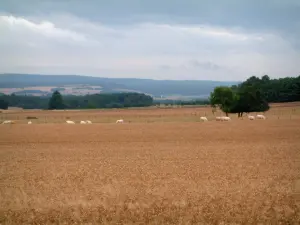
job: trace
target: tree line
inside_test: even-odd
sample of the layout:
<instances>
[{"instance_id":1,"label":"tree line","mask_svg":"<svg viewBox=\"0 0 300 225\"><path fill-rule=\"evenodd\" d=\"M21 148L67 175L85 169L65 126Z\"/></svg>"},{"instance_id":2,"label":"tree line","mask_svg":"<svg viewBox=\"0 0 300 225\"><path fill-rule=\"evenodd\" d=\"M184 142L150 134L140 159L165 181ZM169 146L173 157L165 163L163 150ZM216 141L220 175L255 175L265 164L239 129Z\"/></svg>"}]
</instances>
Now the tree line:
<instances>
[{"instance_id":1,"label":"tree line","mask_svg":"<svg viewBox=\"0 0 300 225\"><path fill-rule=\"evenodd\" d=\"M187 105L210 104L215 108L218 107L227 114L230 113L238 113L240 117L245 112L260 112L269 110L269 103L278 102L285 102L300 101L300 76L296 77L289 77L277 79L271 79L267 74L260 78L255 76L250 77L245 81L237 85L229 86L217 86L211 94L209 101L197 100L188 102L186 101L172 101L167 104ZM105 108L141 107L155 105L153 98L147 95L138 93L123 93L97 94L82 96L63 96L63 98L57 89L51 97L22 96L11 94L13 95L0 95L0 109L7 109L8 106L15 107L20 107L26 109L82 109Z\"/></svg>"},{"instance_id":2,"label":"tree line","mask_svg":"<svg viewBox=\"0 0 300 225\"><path fill-rule=\"evenodd\" d=\"M219 107L226 115L229 113L238 113L239 116L241 116L246 112L263 112L269 110L269 103L280 102L287 102L300 101L300 76L293 78L294 77L289 77L277 79L270 79L268 75L265 75L261 78L253 76L238 85L236 85L229 87L222 86L216 87L210 96L210 103L213 108Z\"/></svg>"},{"instance_id":3,"label":"tree line","mask_svg":"<svg viewBox=\"0 0 300 225\"><path fill-rule=\"evenodd\" d=\"M272 103L286 102L290 102L299 101L300 95L300 76L296 77L288 77L276 79L270 79L268 75L264 75L261 79L257 77L253 76L251 77L241 84L241 86L245 87L246 86L253 86L261 90L262 93L267 102Z\"/></svg>"},{"instance_id":4,"label":"tree line","mask_svg":"<svg viewBox=\"0 0 300 225\"><path fill-rule=\"evenodd\" d=\"M153 105L153 98L147 95L139 93L124 93L102 94L97 94L81 96L62 96L59 91L55 91L49 99L49 97L35 96L22 96L11 94L13 95L4 95L0 96L0 108L5 109L9 107L18 107L26 109L83 109L106 108L113 108L136 107L144 107Z\"/></svg>"}]
</instances>

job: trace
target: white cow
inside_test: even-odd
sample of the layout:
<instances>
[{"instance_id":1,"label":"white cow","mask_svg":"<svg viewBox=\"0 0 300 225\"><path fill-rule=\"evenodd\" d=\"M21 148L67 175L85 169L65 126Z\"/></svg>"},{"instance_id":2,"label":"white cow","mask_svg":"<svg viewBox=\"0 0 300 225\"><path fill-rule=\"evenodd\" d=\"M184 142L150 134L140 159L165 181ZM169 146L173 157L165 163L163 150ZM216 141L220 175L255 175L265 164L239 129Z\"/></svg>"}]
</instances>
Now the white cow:
<instances>
[{"instance_id":1,"label":"white cow","mask_svg":"<svg viewBox=\"0 0 300 225\"><path fill-rule=\"evenodd\" d=\"M16 121L9 120L5 120L5 122L4 120L2 124L14 124L15 122Z\"/></svg>"},{"instance_id":2,"label":"white cow","mask_svg":"<svg viewBox=\"0 0 300 225\"><path fill-rule=\"evenodd\" d=\"M216 117L216 121L221 121L221 117Z\"/></svg>"},{"instance_id":3,"label":"white cow","mask_svg":"<svg viewBox=\"0 0 300 225\"><path fill-rule=\"evenodd\" d=\"M266 117L263 115L260 114L255 117L258 119L264 119L265 121Z\"/></svg>"},{"instance_id":4,"label":"white cow","mask_svg":"<svg viewBox=\"0 0 300 225\"><path fill-rule=\"evenodd\" d=\"M92 124L93 123L89 120L84 121L88 124Z\"/></svg>"},{"instance_id":5,"label":"white cow","mask_svg":"<svg viewBox=\"0 0 300 225\"><path fill-rule=\"evenodd\" d=\"M28 124L32 124L32 122L30 121L28 121Z\"/></svg>"},{"instance_id":6,"label":"white cow","mask_svg":"<svg viewBox=\"0 0 300 225\"><path fill-rule=\"evenodd\" d=\"M124 120L122 119L120 119L115 122L117 123L124 123Z\"/></svg>"},{"instance_id":7,"label":"white cow","mask_svg":"<svg viewBox=\"0 0 300 225\"><path fill-rule=\"evenodd\" d=\"M66 123L69 124L75 124L75 122L73 121L67 120Z\"/></svg>"},{"instance_id":8,"label":"white cow","mask_svg":"<svg viewBox=\"0 0 300 225\"><path fill-rule=\"evenodd\" d=\"M255 120L255 117L250 115L248 117L249 120Z\"/></svg>"},{"instance_id":9,"label":"white cow","mask_svg":"<svg viewBox=\"0 0 300 225\"><path fill-rule=\"evenodd\" d=\"M208 121L207 117L200 117L200 120L204 122Z\"/></svg>"},{"instance_id":10,"label":"white cow","mask_svg":"<svg viewBox=\"0 0 300 225\"><path fill-rule=\"evenodd\" d=\"M226 116L222 116L221 119L221 121L231 121L231 118Z\"/></svg>"},{"instance_id":11,"label":"white cow","mask_svg":"<svg viewBox=\"0 0 300 225\"><path fill-rule=\"evenodd\" d=\"M86 124L86 122L84 121L80 121L80 124Z\"/></svg>"}]
</instances>

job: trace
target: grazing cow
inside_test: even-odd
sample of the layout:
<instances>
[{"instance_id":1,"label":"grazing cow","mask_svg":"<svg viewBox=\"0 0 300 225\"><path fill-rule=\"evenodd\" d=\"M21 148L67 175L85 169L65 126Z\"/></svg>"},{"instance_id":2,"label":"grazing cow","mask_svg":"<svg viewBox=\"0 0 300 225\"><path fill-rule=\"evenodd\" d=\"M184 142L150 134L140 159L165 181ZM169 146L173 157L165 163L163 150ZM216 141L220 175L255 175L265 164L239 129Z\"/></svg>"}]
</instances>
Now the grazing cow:
<instances>
[{"instance_id":1,"label":"grazing cow","mask_svg":"<svg viewBox=\"0 0 300 225\"><path fill-rule=\"evenodd\" d=\"M32 122L30 121L28 121L28 124L32 124Z\"/></svg>"},{"instance_id":2,"label":"grazing cow","mask_svg":"<svg viewBox=\"0 0 300 225\"><path fill-rule=\"evenodd\" d=\"M226 116L222 116L221 119L221 121L231 121L231 118Z\"/></svg>"},{"instance_id":3,"label":"grazing cow","mask_svg":"<svg viewBox=\"0 0 300 225\"><path fill-rule=\"evenodd\" d=\"M69 124L75 124L75 122L73 121L67 120L66 123Z\"/></svg>"},{"instance_id":4,"label":"grazing cow","mask_svg":"<svg viewBox=\"0 0 300 225\"><path fill-rule=\"evenodd\" d=\"M93 123L89 120L84 121L88 124L92 124Z\"/></svg>"},{"instance_id":5,"label":"grazing cow","mask_svg":"<svg viewBox=\"0 0 300 225\"><path fill-rule=\"evenodd\" d=\"M84 121L80 121L80 124L86 124L86 122Z\"/></svg>"},{"instance_id":6,"label":"grazing cow","mask_svg":"<svg viewBox=\"0 0 300 225\"><path fill-rule=\"evenodd\" d=\"M216 121L221 121L221 117L216 117Z\"/></svg>"},{"instance_id":7,"label":"grazing cow","mask_svg":"<svg viewBox=\"0 0 300 225\"><path fill-rule=\"evenodd\" d=\"M9 120L5 120L5 122L4 120L2 124L15 124L15 121Z\"/></svg>"},{"instance_id":8,"label":"grazing cow","mask_svg":"<svg viewBox=\"0 0 300 225\"><path fill-rule=\"evenodd\" d=\"M248 117L249 120L255 120L255 117L250 115Z\"/></svg>"},{"instance_id":9,"label":"grazing cow","mask_svg":"<svg viewBox=\"0 0 300 225\"><path fill-rule=\"evenodd\" d=\"M255 117L258 119L264 119L265 121L266 117L264 115L260 115L260 114Z\"/></svg>"},{"instance_id":10,"label":"grazing cow","mask_svg":"<svg viewBox=\"0 0 300 225\"><path fill-rule=\"evenodd\" d=\"M122 119L120 119L115 122L117 123L124 123L124 120Z\"/></svg>"},{"instance_id":11,"label":"grazing cow","mask_svg":"<svg viewBox=\"0 0 300 225\"><path fill-rule=\"evenodd\" d=\"M208 121L207 117L200 117L200 120L204 122Z\"/></svg>"}]
</instances>

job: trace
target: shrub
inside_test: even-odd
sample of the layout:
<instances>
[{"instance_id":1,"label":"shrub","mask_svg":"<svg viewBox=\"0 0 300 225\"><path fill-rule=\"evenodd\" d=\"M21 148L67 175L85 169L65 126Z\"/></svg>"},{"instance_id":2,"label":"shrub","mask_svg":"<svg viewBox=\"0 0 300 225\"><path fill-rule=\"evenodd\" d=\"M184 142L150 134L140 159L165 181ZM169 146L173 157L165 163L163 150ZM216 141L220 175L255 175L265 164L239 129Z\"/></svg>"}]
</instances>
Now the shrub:
<instances>
[{"instance_id":1,"label":"shrub","mask_svg":"<svg viewBox=\"0 0 300 225\"><path fill-rule=\"evenodd\" d=\"M37 117L33 116L27 116L26 119L39 119Z\"/></svg>"}]
</instances>

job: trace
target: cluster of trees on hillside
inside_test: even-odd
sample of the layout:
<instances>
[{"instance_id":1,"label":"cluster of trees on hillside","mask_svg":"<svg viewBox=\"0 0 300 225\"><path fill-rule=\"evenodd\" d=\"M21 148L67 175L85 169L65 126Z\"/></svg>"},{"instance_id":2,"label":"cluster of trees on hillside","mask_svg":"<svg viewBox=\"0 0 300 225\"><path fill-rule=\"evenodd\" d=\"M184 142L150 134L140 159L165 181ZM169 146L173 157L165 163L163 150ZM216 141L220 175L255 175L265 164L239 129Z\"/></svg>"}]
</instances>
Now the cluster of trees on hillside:
<instances>
[{"instance_id":1,"label":"cluster of trees on hillside","mask_svg":"<svg viewBox=\"0 0 300 225\"><path fill-rule=\"evenodd\" d=\"M4 95L0 96L0 105L2 101L8 104L7 106L16 107L20 107L26 109L81 109L104 108L112 108L135 107L144 107L153 105L153 101L152 97L144 94L136 93L124 93L102 94L97 94L82 96L62 96L59 91L55 91L51 97L23 96L13 95ZM4 109L8 107L3 107Z\"/></svg>"},{"instance_id":2,"label":"cluster of trees on hillside","mask_svg":"<svg viewBox=\"0 0 300 225\"><path fill-rule=\"evenodd\" d=\"M97 94L82 96L84 97L78 96L70 96L63 98L65 99L65 103L68 108L104 108L114 108L141 107L145 107L153 105L153 99L151 96L141 93L113 93L109 94Z\"/></svg>"},{"instance_id":3,"label":"cluster of trees on hillside","mask_svg":"<svg viewBox=\"0 0 300 225\"><path fill-rule=\"evenodd\" d=\"M48 102L49 98L45 97L27 96L11 94L12 95L4 95L0 96L0 99L5 102L10 107L17 107L27 109L46 109L48 105Z\"/></svg>"},{"instance_id":4,"label":"cluster of trees on hillside","mask_svg":"<svg viewBox=\"0 0 300 225\"><path fill-rule=\"evenodd\" d=\"M253 86L261 90L262 93L267 102L273 103L278 102L288 102L299 101L300 99L300 76L296 77L288 77L276 79L270 79L268 75L265 75L261 78L254 76L251 77L244 82L239 85L240 86L244 87L245 86ZM238 86L232 86L235 88Z\"/></svg>"},{"instance_id":5,"label":"cluster of trees on hillside","mask_svg":"<svg viewBox=\"0 0 300 225\"><path fill-rule=\"evenodd\" d=\"M226 86L222 86L216 87L210 96L210 104L214 107L218 107L226 113L238 113L240 117L245 112L256 112L267 111L269 107L268 103L273 102L285 102L300 101L300 76L294 78L290 77L275 79L271 79L266 75L261 78L253 76L241 83L230 87ZM112 108L135 107L139 107L150 106L154 104L153 98L147 95L139 93L117 93L97 94L82 96L61 96L58 90L55 90L51 98L47 96L43 97L11 95L0 95L0 108L5 110L9 106L20 107L26 109L77 109L100 108ZM208 103L208 101L200 100L196 101L176 101L170 100L166 104L189 105L199 105Z\"/></svg>"},{"instance_id":6,"label":"cluster of trees on hillside","mask_svg":"<svg viewBox=\"0 0 300 225\"><path fill-rule=\"evenodd\" d=\"M270 108L268 103L273 102L285 102L300 101L300 76L293 78L290 77L277 79L271 79L266 75L260 78L253 76L248 79L240 84L229 87L220 86L215 88L210 97L210 102L213 107L218 107L227 114L230 113L238 113L240 117L245 112L261 112L266 111Z\"/></svg>"}]
</instances>

